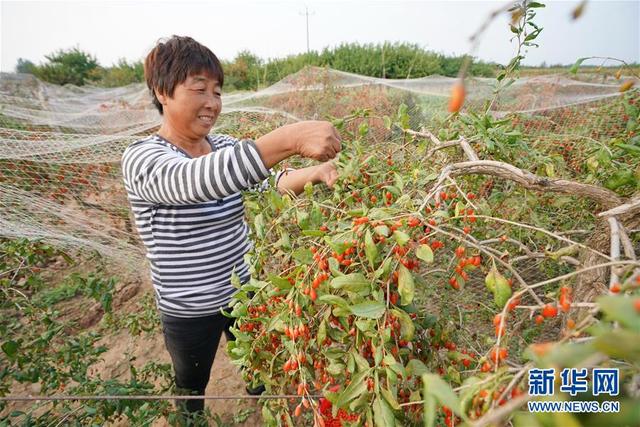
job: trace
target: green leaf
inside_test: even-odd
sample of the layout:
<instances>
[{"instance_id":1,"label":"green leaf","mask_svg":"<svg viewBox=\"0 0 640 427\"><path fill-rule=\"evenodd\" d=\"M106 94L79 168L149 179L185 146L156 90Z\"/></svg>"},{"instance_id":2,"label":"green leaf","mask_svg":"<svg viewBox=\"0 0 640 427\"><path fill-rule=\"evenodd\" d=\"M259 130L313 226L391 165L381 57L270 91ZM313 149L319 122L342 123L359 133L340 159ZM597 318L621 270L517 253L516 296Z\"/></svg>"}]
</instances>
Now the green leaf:
<instances>
[{"instance_id":1,"label":"green leaf","mask_svg":"<svg viewBox=\"0 0 640 427\"><path fill-rule=\"evenodd\" d=\"M390 129L392 124L391 118L388 116L384 116L383 118L384 126L386 129Z\"/></svg>"},{"instance_id":2,"label":"green leaf","mask_svg":"<svg viewBox=\"0 0 640 427\"><path fill-rule=\"evenodd\" d=\"M264 231L264 219L262 213L260 213L255 217L254 221L254 225L256 230L256 234L259 239L264 239L265 236Z\"/></svg>"},{"instance_id":3,"label":"green leaf","mask_svg":"<svg viewBox=\"0 0 640 427\"><path fill-rule=\"evenodd\" d=\"M282 290L287 290L291 288L292 286L290 282L286 279L278 276L276 275L271 274L267 276L267 279L273 286L278 288Z\"/></svg>"},{"instance_id":4,"label":"green leaf","mask_svg":"<svg viewBox=\"0 0 640 427\"><path fill-rule=\"evenodd\" d=\"M330 246L332 250L340 254L345 252L345 250L351 246L351 242L350 241L342 240L335 240L337 241L332 240L329 236L325 236L324 239L326 243Z\"/></svg>"},{"instance_id":5,"label":"green leaf","mask_svg":"<svg viewBox=\"0 0 640 427\"><path fill-rule=\"evenodd\" d=\"M385 208L373 208L367 212L367 215L370 220L383 220L392 215L389 209Z\"/></svg>"},{"instance_id":6,"label":"green leaf","mask_svg":"<svg viewBox=\"0 0 640 427\"><path fill-rule=\"evenodd\" d=\"M401 305L407 305L412 303L414 297L415 287L413 276L411 272L403 265L400 265L399 268L398 287L398 291L400 295L401 299Z\"/></svg>"},{"instance_id":7,"label":"green leaf","mask_svg":"<svg viewBox=\"0 0 640 427\"><path fill-rule=\"evenodd\" d=\"M383 346L381 345L379 346L374 346L374 362L376 366L379 366L381 362L383 357L382 350Z\"/></svg>"},{"instance_id":8,"label":"green leaf","mask_svg":"<svg viewBox=\"0 0 640 427\"><path fill-rule=\"evenodd\" d=\"M569 72L573 74L576 74L578 70L581 65L585 60L590 59L587 57L582 57L584 58L579 58L570 69Z\"/></svg>"},{"instance_id":9,"label":"green leaf","mask_svg":"<svg viewBox=\"0 0 640 427\"><path fill-rule=\"evenodd\" d=\"M388 368L389 369L396 374L401 375L402 379L406 379L407 375L404 366L397 361L392 354L387 354L383 359ZM388 376L388 380L395 382L397 377L396 375L392 375L390 379Z\"/></svg>"},{"instance_id":10,"label":"green leaf","mask_svg":"<svg viewBox=\"0 0 640 427\"><path fill-rule=\"evenodd\" d=\"M423 409L424 417L424 427L434 427L437 414L436 405L436 400L433 395L426 392L426 384L424 387L424 405Z\"/></svg>"},{"instance_id":11,"label":"green leaf","mask_svg":"<svg viewBox=\"0 0 640 427\"><path fill-rule=\"evenodd\" d=\"M341 363L335 363L332 361L326 369L327 372L333 376L338 376L343 375L346 369L345 365Z\"/></svg>"},{"instance_id":12,"label":"green leaf","mask_svg":"<svg viewBox=\"0 0 640 427\"><path fill-rule=\"evenodd\" d=\"M347 357L347 369L350 374L356 373L355 372L355 360L352 353L348 353L346 357Z\"/></svg>"},{"instance_id":13,"label":"green leaf","mask_svg":"<svg viewBox=\"0 0 640 427\"><path fill-rule=\"evenodd\" d=\"M291 243L289 233L282 231L280 233L280 238L274 245L277 247L285 249L288 252L291 248ZM306 234L306 230L301 233ZM325 234L327 233L322 233Z\"/></svg>"},{"instance_id":14,"label":"green leaf","mask_svg":"<svg viewBox=\"0 0 640 427\"><path fill-rule=\"evenodd\" d=\"M282 196L278 193L278 191L271 189L273 190L269 192L270 201L273 206L277 209L280 210L284 208L285 206Z\"/></svg>"},{"instance_id":15,"label":"green leaf","mask_svg":"<svg viewBox=\"0 0 640 427\"><path fill-rule=\"evenodd\" d=\"M353 273L346 275L342 276L333 278L331 282L330 281L330 286L335 289L343 289L352 292L357 292L370 286L370 281L361 273Z\"/></svg>"},{"instance_id":16,"label":"green leaf","mask_svg":"<svg viewBox=\"0 0 640 427\"><path fill-rule=\"evenodd\" d=\"M351 353L353 356L359 371L364 371L369 369L370 367L369 362L354 349L352 349Z\"/></svg>"},{"instance_id":17,"label":"green leaf","mask_svg":"<svg viewBox=\"0 0 640 427\"><path fill-rule=\"evenodd\" d=\"M376 232L376 234L386 237L390 237L389 236L391 232L389 227L385 225L379 225L374 228L374 232Z\"/></svg>"},{"instance_id":18,"label":"green leaf","mask_svg":"<svg viewBox=\"0 0 640 427\"><path fill-rule=\"evenodd\" d=\"M620 329L611 331L595 338L594 343L595 348L611 357L638 362L640 361L640 334L627 330Z\"/></svg>"},{"instance_id":19,"label":"green leaf","mask_svg":"<svg viewBox=\"0 0 640 427\"><path fill-rule=\"evenodd\" d=\"M365 254L369 262L371 268L374 269L375 267L375 261L378 255L378 250L376 245L373 240L371 232L368 228L365 235Z\"/></svg>"},{"instance_id":20,"label":"green leaf","mask_svg":"<svg viewBox=\"0 0 640 427\"><path fill-rule=\"evenodd\" d=\"M461 376L459 371L452 365L451 365L447 367L447 375L451 380L452 381L458 384L462 383L461 382Z\"/></svg>"},{"instance_id":21,"label":"green leaf","mask_svg":"<svg viewBox=\"0 0 640 427\"><path fill-rule=\"evenodd\" d=\"M623 149L628 152L628 153L636 156L640 156L640 147L637 147L637 146L624 143L617 143L616 146Z\"/></svg>"},{"instance_id":22,"label":"green leaf","mask_svg":"<svg viewBox=\"0 0 640 427\"><path fill-rule=\"evenodd\" d=\"M499 277L496 281L496 284L494 292L494 301L499 308L503 308L511 296L512 294L512 290L507 281L503 276L498 273Z\"/></svg>"},{"instance_id":23,"label":"green leaf","mask_svg":"<svg viewBox=\"0 0 640 427\"><path fill-rule=\"evenodd\" d=\"M449 219L450 217L448 211L441 209L439 209L432 213L431 217L439 217L445 219Z\"/></svg>"},{"instance_id":24,"label":"green leaf","mask_svg":"<svg viewBox=\"0 0 640 427\"><path fill-rule=\"evenodd\" d=\"M399 246L403 247L410 239L410 236L403 232L398 230L393 231L393 238L395 239Z\"/></svg>"},{"instance_id":25,"label":"green leaf","mask_svg":"<svg viewBox=\"0 0 640 427\"><path fill-rule=\"evenodd\" d=\"M561 366L576 366L588 360L597 350L594 345L594 341L587 341L589 342L573 343L567 343L564 345L554 345L549 349L547 353L540 357L530 347L526 349L523 355L527 359L535 361L542 359Z\"/></svg>"},{"instance_id":26,"label":"green leaf","mask_svg":"<svg viewBox=\"0 0 640 427\"><path fill-rule=\"evenodd\" d=\"M513 423L512 421L514 427L544 427L540 420L537 416L538 414L526 412L515 412L513 419ZM600 425L605 425L604 423Z\"/></svg>"},{"instance_id":27,"label":"green leaf","mask_svg":"<svg viewBox=\"0 0 640 427\"><path fill-rule=\"evenodd\" d=\"M421 244L416 251L416 256L420 259L428 263L432 263L434 259L434 255L432 250L430 246L425 244Z\"/></svg>"},{"instance_id":28,"label":"green leaf","mask_svg":"<svg viewBox=\"0 0 640 427\"><path fill-rule=\"evenodd\" d=\"M622 325L636 332L640 333L640 318L634 306L634 299L621 296L603 296L596 300L600 310L605 314L607 319L613 321L617 321Z\"/></svg>"},{"instance_id":29,"label":"green leaf","mask_svg":"<svg viewBox=\"0 0 640 427\"><path fill-rule=\"evenodd\" d=\"M415 313L415 314L422 313L422 308L419 308L413 303L410 304L401 306L402 311L403 311L410 314ZM418 280L419 282L419 277Z\"/></svg>"},{"instance_id":30,"label":"green leaf","mask_svg":"<svg viewBox=\"0 0 640 427\"><path fill-rule=\"evenodd\" d=\"M435 326L437 320L436 316L429 314L427 314L423 319L422 323L422 327L426 329L431 328Z\"/></svg>"},{"instance_id":31,"label":"green leaf","mask_svg":"<svg viewBox=\"0 0 640 427\"><path fill-rule=\"evenodd\" d=\"M335 317L347 317L352 314L349 308L334 307L331 312ZM336 329L330 329L329 334L333 340L341 340L346 334L346 332Z\"/></svg>"},{"instance_id":32,"label":"green leaf","mask_svg":"<svg viewBox=\"0 0 640 427\"><path fill-rule=\"evenodd\" d=\"M314 230L304 230L300 233L305 236L320 237L321 237L327 234L326 233L320 230Z\"/></svg>"},{"instance_id":33,"label":"green leaf","mask_svg":"<svg viewBox=\"0 0 640 427\"><path fill-rule=\"evenodd\" d=\"M391 266L392 260L391 258L387 258L383 261L382 265L378 267L374 274L374 278L376 279L384 275L385 275L389 274Z\"/></svg>"},{"instance_id":34,"label":"green leaf","mask_svg":"<svg viewBox=\"0 0 640 427\"><path fill-rule=\"evenodd\" d=\"M403 194L402 193L397 187L392 185L382 187L386 190L387 190L394 195L394 196L399 197Z\"/></svg>"},{"instance_id":35,"label":"green leaf","mask_svg":"<svg viewBox=\"0 0 640 427\"><path fill-rule=\"evenodd\" d=\"M273 416L273 415L269 409L266 405L262 405L262 418L264 423L269 427L276 426L277 424L276 420Z\"/></svg>"},{"instance_id":36,"label":"green leaf","mask_svg":"<svg viewBox=\"0 0 640 427\"><path fill-rule=\"evenodd\" d=\"M433 172L425 177L425 180L428 181L432 181L436 180L439 176L439 174L435 172Z\"/></svg>"},{"instance_id":37,"label":"green leaf","mask_svg":"<svg viewBox=\"0 0 640 427\"><path fill-rule=\"evenodd\" d=\"M525 37L525 42L527 42L533 40L538 36L541 31L537 30L532 32Z\"/></svg>"},{"instance_id":38,"label":"green leaf","mask_svg":"<svg viewBox=\"0 0 640 427\"><path fill-rule=\"evenodd\" d=\"M370 407L371 403L371 395L368 391L360 395L357 399L355 399L350 403L349 408L350 412L361 413L366 407L369 412L371 411ZM370 425L374 425L372 421Z\"/></svg>"},{"instance_id":39,"label":"green leaf","mask_svg":"<svg viewBox=\"0 0 640 427\"><path fill-rule=\"evenodd\" d=\"M384 314L386 307L382 302L372 301L369 301L354 305L349 308L354 315L361 317L375 319L379 319Z\"/></svg>"},{"instance_id":40,"label":"green leaf","mask_svg":"<svg viewBox=\"0 0 640 427\"><path fill-rule=\"evenodd\" d=\"M576 243L575 245L565 246L554 252L550 252L546 251L545 255L549 257L555 261L558 261L561 257L566 256L572 256L578 252L579 247Z\"/></svg>"},{"instance_id":41,"label":"green leaf","mask_svg":"<svg viewBox=\"0 0 640 427\"><path fill-rule=\"evenodd\" d=\"M3 343L1 347L3 351L7 356L9 359L14 360L18 349L19 345L16 341L11 340Z\"/></svg>"},{"instance_id":42,"label":"green leaf","mask_svg":"<svg viewBox=\"0 0 640 427\"><path fill-rule=\"evenodd\" d=\"M315 201L313 204L313 208L311 209L310 218L310 224L314 229L318 229L323 224L325 220L320 207Z\"/></svg>"},{"instance_id":43,"label":"green leaf","mask_svg":"<svg viewBox=\"0 0 640 427\"><path fill-rule=\"evenodd\" d=\"M398 319L400 324L401 330L401 338L405 340L410 341L413 339L415 331L415 326L412 319L407 313L402 310L392 309L391 311Z\"/></svg>"},{"instance_id":44,"label":"green leaf","mask_svg":"<svg viewBox=\"0 0 640 427\"><path fill-rule=\"evenodd\" d=\"M374 332L374 327L375 323L373 320L369 319L365 320L366 319L359 319L354 322L356 326L360 331L365 332ZM377 327L375 330L377 331Z\"/></svg>"},{"instance_id":45,"label":"green leaf","mask_svg":"<svg viewBox=\"0 0 640 427\"><path fill-rule=\"evenodd\" d=\"M422 379L424 386L424 396L431 395L442 405L448 406L455 414L465 419L467 418L460 412L460 403L457 397L451 388L440 376L433 374L423 374Z\"/></svg>"},{"instance_id":46,"label":"green leaf","mask_svg":"<svg viewBox=\"0 0 640 427\"><path fill-rule=\"evenodd\" d=\"M395 417L393 413L391 408L386 401L377 396L373 403L374 418L374 422L376 427L395 427Z\"/></svg>"},{"instance_id":47,"label":"green leaf","mask_svg":"<svg viewBox=\"0 0 640 427\"><path fill-rule=\"evenodd\" d=\"M567 412L555 412L551 413L553 421L553 425L567 427L582 427L582 423L580 423L576 417L572 414Z\"/></svg>"},{"instance_id":48,"label":"green leaf","mask_svg":"<svg viewBox=\"0 0 640 427\"><path fill-rule=\"evenodd\" d=\"M323 343L326 338L327 334L326 324L326 320L323 319L318 328L317 337L316 336L318 347L322 347Z\"/></svg>"},{"instance_id":49,"label":"green leaf","mask_svg":"<svg viewBox=\"0 0 640 427\"><path fill-rule=\"evenodd\" d=\"M326 350L324 354L328 359L337 360L339 361L343 359L345 355L345 352L341 349L334 347L330 347L330 348Z\"/></svg>"},{"instance_id":50,"label":"green leaf","mask_svg":"<svg viewBox=\"0 0 640 427\"><path fill-rule=\"evenodd\" d=\"M313 263L313 254L310 249L300 248L295 250L292 254L293 258L300 263L303 264L309 265Z\"/></svg>"},{"instance_id":51,"label":"green leaf","mask_svg":"<svg viewBox=\"0 0 640 427\"><path fill-rule=\"evenodd\" d=\"M460 201L458 201L455 206L454 215L457 217L461 216L461 214L464 214L464 211L466 208L465 204Z\"/></svg>"},{"instance_id":52,"label":"green leaf","mask_svg":"<svg viewBox=\"0 0 640 427\"><path fill-rule=\"evenodd\" d=\"M345 274L340 271L340 266L338 262L335 258L331 257L330 257L328 262L330 271L334 277L339 277L344 275Z\"/></svg>"},{"instance_id":53,"label":"green leaf","mask_svg":"<svg viewBox=\"0 0 640 427\"><path fill-rule=\"evenodd\" d=\"M632 184L635 180L635 178L632 170L627 168L617 170L605 181L604 186L611 190L615 190L623 186L628 184Z\"/></svg>"},{"instance_id":54,"label":"green leaf","mask_svg":"<svg viewBox=\"0 0 640 427\"><path fill-rule=\"evenodd\" d=\"M343 298L339 296L330 294L324 294L319 296L317 300L318 302L327 304L345 309L348 309L349 306L347 301Z\"/></svg>"},{"instance_id":55,"label":"green leaf","mask_svg":"<svg viewBox=\"0 0 640 427\"><path fill-rule=\"evenodd\" d=\"M369 126L367 122L362 122L359 127L358 131L359 135L363 137L367 134L369 130Z\"/></svg>"},{"instance_id":56,"label":"green leaf","mask_svg":"<svg viewBox=\"0 0 640 427\"><path fill-rule=\"evenodd\" d=\"M353 400L357 398L362 394L366 392L367 388L367 384L366 379L369 375L370 371L364 371L356 374L352 377L351 382L338 397L335 404L338 408L344 408Z\"/></svg>"},{"instance_id":57,"label":"green leaf","mask_svg":"<svg viewBox=\"0 0 640 427\"><path fill-rule=\"evenodd\" d=\"M305 183L304 188L304 192L305 194L308 198L312 198L313 194L313 184L309 181Z\"/></svg>"},{"instance_id":58,"label":"green leaf","mask_svg":"<svg viewBox=\"0 0 640 427\"><path fill-rule=\"evenodd\" d=\"M273 317L272 317L268 325L267 326L266 331L269 332L275 330L277 330L282 331L284 327L284 323L282 319L284 313L281 314L277 316Z\"/></svg>"},{"instance_id":59,"label":"green leaf","mask_svg":"<svg viewBox=\"0 0 640 427\"><path fill-rule=\"evenodd\" d=\"M308 229L309 227L309 216L307 212L301 211L297 210L299 211L296 211L296 215L298 226L303 230Z\"/></svg>"},{"instance_id":60,"label":"green leaf","mask_svg":"<svg viewBox=\"0 0 640 427\"><path fill-rule=\"evenodd\" d=\"M399 190L402 191L404 187L404 182L401 176L401 175L396 172L394 174L394 183L396 187L398 187Z\"/></svg>"},{"instance_id":61,"label":"green leaf","mask_svg":"<svg viewBox=\"0 0 640 427\"><path fill-rule=\"evenodd\" d=\"M494 263L492 268L486 276L485 279L485 284L488 290L492 291L490 292L495 292L496 280L496 274L500 274L497 270Z\"/></svg>"},{"instance_id":62,"label":"green leaf","mask_svg":"<svg viewBox=\"0 0 640 427\"><path fill-rule=\"evenodd\" d=\"M429 373L428 369L424 363L418 359L412 359L407 363L406 368L407 376L416 376L420 377L424 374Z\"/></svg>"},{"instance_id":63,"label":"green leaf","mask_svg":"<svg viewBox=\"0 0 640 427\"><path fill-rule=\"evenodd\" d=\"M462 385L463 389L460 393L459 397L461 404L461 411L468 413L471 408L472 402L473 404L473 399L476 395L478 391L478 387L476 387L476 384L483 380L478 377L470 377L465 379Z\"/></svg>"},{"instance_id":64,"label":"green leaf","mask_svg":"<svg viewBox=\"0 0 640 427\"><path fill-rule=\"evenodd\" d=\"M555 177L555 169L553 164L551 163L546 163L544 164L545 172L546 176L551 177Z\"/></svg>"},{"instance_id":65,"label":"green leaf","mask_svg":"<svg viewBox=\"0 0 640 427\"><path fill-rule=\"evenodd\" d=\"M390 391L386 388L381 388L380 392L384 398L393 410L400 410L401 408L397 400L394 396L391 391Z\"/></svg>"},{"instance_id":66,"label":"green leaf","mask_svg":"<svg viewBox=\"0 0 640 427\"><path fill-rule=\"evenodd\" d=\"M362 209L352 209L354 210L350 210L346 213L350 216L355 218L356 217L360 217L364 216L364 210Z\"/></svg>"},{"instance_id":67,"label":"green leaf","mask_svg":"<svg viewBox=\"0 0 640 427\"><path fill-rule=\"evenodd\" d=\"M494 293L494 301L498 307L502 308L511 296L512 292L507 280L497 269L494 263L491 269L485 278L486 287Z\"/></svg>"}]
</instances>

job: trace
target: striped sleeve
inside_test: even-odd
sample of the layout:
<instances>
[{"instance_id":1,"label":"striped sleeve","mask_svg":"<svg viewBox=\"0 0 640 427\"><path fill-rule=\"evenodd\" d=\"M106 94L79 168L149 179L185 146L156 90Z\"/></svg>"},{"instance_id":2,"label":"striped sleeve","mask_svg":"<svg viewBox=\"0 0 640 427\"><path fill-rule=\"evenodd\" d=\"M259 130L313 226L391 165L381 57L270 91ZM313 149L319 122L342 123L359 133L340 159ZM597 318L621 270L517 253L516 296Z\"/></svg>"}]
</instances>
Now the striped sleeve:
<instances>
[{"instance_id":1,"label":"striped sleeve","mask_svg":"<svg viewBox=\"0 0 640 427\"><path fill-rule=\"evenodd\" d=\"M284 168L286 169L277 171L272 169L269 170L270 174L262 182L248 188L249 191L256 192L264 192L272 188L277 189L278 184L281 177L291 171L296 170L292 168ZM223 134L212 135L211 137L216 145L224 147L237 145L240 141L240 140L229 135ZM272 187L271 180L273 177L273 185Z\"/></svg>"},{"instance_id":2,"label":"striped sleeve","mask_svg":"<svg viewBox=\"0 0 640 427\"><path fill-rule=\"evenodd\" d=\"M129 190L141 199L152 203L174 205L189 205L223 198L227 196L252 187L261 182L269 176L270 172L262 160L254 142L250 140L242 140L232 146L222 148L204 156L191 159L180 157L170 148L157 144L140 143L129 146L122 155L122 170L125 183Z\"/></svg>"}]
</instances>

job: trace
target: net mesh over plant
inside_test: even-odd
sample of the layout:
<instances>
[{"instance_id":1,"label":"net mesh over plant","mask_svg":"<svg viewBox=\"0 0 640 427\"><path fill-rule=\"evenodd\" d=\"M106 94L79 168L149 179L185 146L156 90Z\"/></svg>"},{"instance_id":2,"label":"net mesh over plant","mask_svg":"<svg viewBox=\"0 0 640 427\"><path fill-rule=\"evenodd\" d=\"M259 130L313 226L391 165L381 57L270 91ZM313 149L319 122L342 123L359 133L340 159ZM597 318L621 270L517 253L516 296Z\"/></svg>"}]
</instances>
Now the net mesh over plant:
<instances>
[{"instance_id":1,"label":"net mesh over plant","mask_svg":"<svg viewBox=\"0 0 640 427\"><path fill-rule=\"evenodd\" d=\"M437 335L448 348L452 341L474 360L471 367L463 362L467 356L453 355L459 370L478 369L496 343L492 320L498 311L495 294L484 283L493 263L501 271L513 292L524 290L514 304L520 308L509 315L508 352L513 355L530 343L555 340L568 334L567 317L546 316L542 326L532 320L548 302L562 309L560 288L573 289L569 310L590 309L593 288L604 294L611 285L607 268L586 280L569 274L586 265L589 255L597 254L595 265L610 260L608 230L599 228L595 213L613 207L637 193L639 179L637 90L620 94L618 79L596 75L551 75L521 78L495 96L492 79L466 79L465 116L451 116L446 109L451 88L457 79L436 76L407 80L386 80L309 67L259 92L224 95L223 110L213 131L241 138L256 138L281 125L305 119L332 120L342 132L344 149L351 157L339 165L343 178L336 190L316 189L314 200L322 201L325 221L343 225L352 219L349 209L377 210L378 227L399 219L406 222L415 213L429 238L420 243L442 254L437 264L422 262L427 255L409 257L416 280L416 304L423 311L449 322ZM156 131L162 120L152 104L145 85L136 84L114 89L49 85L27 75L2 74L0 80L0 232L3 237L39 238L68 250L97 251L117 269L148 276L143 246L133 226L119 168L120 156L127 145ZM307 239L286 245L282 234L257 231L256 255L273 254L261 273L285 276L295 270L296 260L287 249L296 249L302 241L314 245L313 236L325 236L310 226L302 226L298 211L313 216L318 204L307 197L292 201L290 239ZM592 194L543 188L558 179L601 187L604 193ZM633 258L640 224L633 217L623 236L623 258ZM271 220L258 207L266 195L247 195L249 222ZM485 165L490 172L465 170L464 161L489 160L513 167L510 171L498 165ZM482 257L482 267L469 270L455 265L460 259ZM514 170L535 173L533 181L513 177ZM616 271L622 283L638 273ZM383 217L385 207L396 209L393 217ZM570 277L547 284L540 283L565 274ZM307 165L305 161L291 160L292 167ZM466 255L454 252L458 246L466 246ZM590 285L587 292L580 288L583 279Z\"/></svg>"},{"instance_id":2,"label":"net mesh over plant","mask_svg":"<svg viewBox=\"0 0 640 427\"><path fill-rule=\"evenodd\" d=\"M43 238L64 246L95 249L114 261L137 271L143 262L143 253L132 226L118 166L121 154L128 144L155 131L162 119L151 104L147 88L141 83L113 89L51 85L27 75L3 73L0 80L0 169L2 234L8 237L26 236ZM453 78L435 76L408 80L386 80L355 75L339 71L309 68L288 77L274 85L258 92L225 95L223 99L223 111L213 131L244 138L256 137L280 125L299 120L346 116L357 109L370 109L370 137L373 142L383 144L395 132L385 128L383 116L393 116L401 104L408 105L409 127L418 130L425 125L433 130L433 125L443 118ZM535 144L550 144L567 163L567 173L580 166L582 158L575 153L602 146L603 141L614 136L626 125L624 109L616 81L587 82L559 75L522 78L504 92L492 109L496 117L519 112L515 120L521 124L524 138ZM478 78L468 82L468 108L473 109L492 97L492 79ZM410 146L405 155L415 156Z\"/></svg>"}]
</instances>

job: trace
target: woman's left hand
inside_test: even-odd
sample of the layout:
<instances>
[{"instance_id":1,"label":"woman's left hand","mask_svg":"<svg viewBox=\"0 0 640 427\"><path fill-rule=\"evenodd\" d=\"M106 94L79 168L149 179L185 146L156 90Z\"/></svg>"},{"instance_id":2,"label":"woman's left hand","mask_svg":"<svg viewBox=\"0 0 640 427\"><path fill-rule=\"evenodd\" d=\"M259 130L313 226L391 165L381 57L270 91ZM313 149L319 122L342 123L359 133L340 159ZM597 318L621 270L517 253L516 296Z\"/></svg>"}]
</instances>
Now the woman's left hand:
<instances>
[{"instance_id":1,"label":"woman's left hand","mask_svg":"<svg viewBox=\"0 0 640 427\"><path fill-rule=\"evenodd\" d=\"M319 183L324 182L328 187L333 188L334 185L338 178L338 174L337 170L333 161L328 161L321 164L317 165L316 174L316 178L315 182Z\"/></svg>"}]
</instances>

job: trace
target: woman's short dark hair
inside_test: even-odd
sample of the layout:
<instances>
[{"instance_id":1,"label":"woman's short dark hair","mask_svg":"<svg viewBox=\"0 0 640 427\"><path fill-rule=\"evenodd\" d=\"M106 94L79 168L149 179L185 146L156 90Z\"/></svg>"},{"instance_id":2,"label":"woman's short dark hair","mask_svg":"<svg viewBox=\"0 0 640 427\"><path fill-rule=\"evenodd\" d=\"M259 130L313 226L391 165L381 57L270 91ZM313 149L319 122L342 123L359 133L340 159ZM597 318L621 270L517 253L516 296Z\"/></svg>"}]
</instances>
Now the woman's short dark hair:
<instances>
[{"instance_id":1,"label":"woman's short dark hair","mask_svg":"<svg viewBox=\"0 0 640 427\"><path fill-rule=\"evenodd\" d=\"M170 39L160 40L147 56L144 63L144 76L152 97L153 103L163 115L163 107L155 95L154 88L162 94L172 97L176 86L184 82L189 76L204 72L211 78L215 78L222 88L224 76L221 63L212 51L190 37L173 35Z\"/></svg>"}]
</instances>

